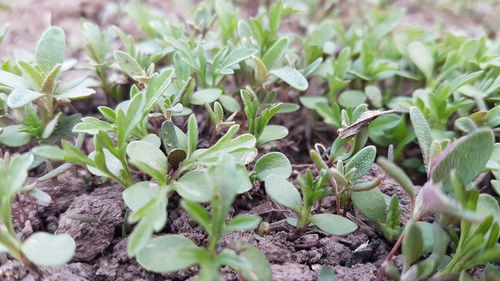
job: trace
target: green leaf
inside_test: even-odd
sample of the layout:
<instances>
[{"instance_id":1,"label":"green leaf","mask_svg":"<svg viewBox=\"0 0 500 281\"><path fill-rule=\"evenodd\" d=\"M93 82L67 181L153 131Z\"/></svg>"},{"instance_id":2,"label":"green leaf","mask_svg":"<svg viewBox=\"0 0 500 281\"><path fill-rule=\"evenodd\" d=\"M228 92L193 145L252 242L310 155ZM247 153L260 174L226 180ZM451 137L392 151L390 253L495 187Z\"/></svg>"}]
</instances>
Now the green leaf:
<instances>
[{"instance_id":1,"label":"green leaf","mask_svg":"<svg viewBox=\"0 0 500 281\"><path fill-rule=\"evenodd\" d=\"M167 159L161 150L153 145L147 142L141 141L132 141L127 146L126 152L130 160L130 162L145 172L156 178L164 178L168 170ZM145 167L148 170L144 170Z\"/></svg>"},{"instance_id":2,"label":"green leaf","mask_svg":"<svg viewBox=\"0 0 500 281\"><path fill-rule=\"evenodd\" d=\"M257 53L257 51L252 49L246 48L242 47L244 48L238 48L231 51L221 62L217 67L217 71L228 69L250 57Z\"/></svg>"},{"instance_id":3,"label":"green leaf","mask_svg":"<svg viewBox=\"0 0 500 281\"><path fill-rule=\"evenodd\" d=\"M408 268L419 258L422 253L423 247L423 237L420 228L414 223L410 223L407 227L404 235L402 247L402 251L404 259L404 268Z\"/></svg>"},{"instance_id":4,"label":"green leaf","mask_svg":"<svg viewBox=\"0 0 500 281\"><path fill-rule=\"evenodd\" d=\"M0 70L0 84L2 84L8 87L15 89L19 88L20 89L28 89L30 88L30 84L22 77L12 73L2 70Z\"/></svg>"},{"instance_id":5,"label":"green leaf","mask_svg":"<svg viewBox=\"0 0 500 281\"><path fill-rule=\"evenodd\" d=\"M210 218L208 212L199 204L198 203L185 200L182 200L181 203L182 208L188 213L191 218L192 218L202 226L206 230L208 230L210 226Z\"/></svg>"},{"instance_id":6,"label":"green leaf","mask_svg":"<svg viewBox=\"0 0 500 281\"><path fill-rule=\"evenodd\" d=\"M198 262L194 256L188 254L189 250L193 250L199 248L189 239L180 235L165 235L153 238L152 238L141 251L137 254L137 261L141 266L150 271L162 273L173 272L192 266Z\"/></svg>"},{"instance_id":7,"label":"green leaf","mask_svg":"<svg viewBox=\"0 0 500 281\"><path fill-rule=\"evenodd\" d=\"M38 42L36 49L35 58L37 65L47 74L58 64L63 64L64 60L65 44L65 36L64 32L61 28L57 27L51 27L45 31Z\"/></svg>"},{"instance_id":8,"label":"green leaf","mask_svg":"<svg viewBox=\"0 0 500 281\"><path fill-rule=\"evenodd\" d=\"M191 103L197 105L202 105L206 103L211 103L215 101L220 98L223 92L221 89L217 88L209 88L211 89L206 89L200 90L194 93L193 94L191 98Z\"/></svg>"},{"instance_id":9,"label":"green leaf","mask_svg":"<svg viewBox=\"0 0 500 281\"><path fill-rule=\"evenodd\" d=\"M423 161L427 168L429 164L430 147L433 140L430 127L427 121L421 111L416 107L411 107L409 111L412 124L414 130L420 147L423 158Z\"/></svg>"},{"instance_id":10,"label":"green leaf","mask_svg":"<svg viewBox=\"0 0 500 281\"><path fill-rule=\"evenodd\" d=\"M162 140L165 150L169 153L176 149L185 149L187 144L187 138L183 131L179 128L172 122L172 121L168 120L163 122L160 131L160 137Z\"/></svg>"},{"instance_id":11,"label":"green leaf","mask_svg":"<svg viewBox=\"0 0 500 281\"><path fill-rule=\"evenodd\" d=\"M31 135L27 133L21 131L22 125L12 125L10 126L4 127L0 135L0 143L10 147L19 147L25 145L29 143L31 139Z\"/></svg>"},{"instance_id":12,"label":"green leaf","mask_svg":"<svg viewBox=\"0 0 500 281\"><path fill-rule=\"evenodd\" d=\"M338 98L338 103L344 108L354 108L361 104L365 103L367 98L364 92L363 91L355 90L348 90L341 93Z\"/></svg>"},{"instance_id":13,"label":"green leaf","mask_svg":"<svg viewBox=\"0 0 500 281\"><path fill-rule=\"evenodd\" d=\"M240 110L241 109L240 105L236 99L231 96L227 95L221 95L218 100L224 108L225 109L230 112L235 112Z\"/></svg>"},{"instance_id":14,"label":"green leaf","mask_svg":"<svg viewBox=\"0 0 500 281\"><path fill-rule=\"evenodd\" d=\"M451 143L445 150L432 161L431 166L431 174L432 181L436 183L443 182L443 186L444 190L450 190L450 174L453 169L464 183L472 181L480 172L484 170L486 164L492 155L494 144L494 137L491 129L486 128L479 129L468 135L460 138Z\"/></svg>"},{"instance_id":15,"label":"green leaf","mask_svg":"<svg viewBox=\"0 0 500 281\"><path fill-rule=\"evenodd\" d=\"M248 266L248 267L240 269L234 268L241 273L245 280L252 281L271 281L272 275L269 262L265 255L256 247L250 244L242 242L237 242L235 246L235 250L238 254L238 256L242 262Z\"/></svg>"},{"instance_id":16,"label":"green leaf","mask_svg":"<svg viewBox=\"0 0 500 281\"><path fill-rule=\"evenodd\" d=\"M321 269L319 274L318 277L317 281L337 281L335 274L333 272L328 266L324 265Z\"/></svg>"},{"instance_id":17,"label":"green leaf","mask_svg":"<svg viewBox=\"0 0 500 281\"><path fill-rule=\"evenodd\" d=\"M355 223L348 219L338 215L330 214L316 214L311 217L311 222L319 228L324 231L330 233L334 235L345 235L353 232L359 227Z\"/></svg>"},{"instance_id":18,"label":"green leaf","mask_svg":"<svg viewBox=\"0 0 500 281\"><path fill-rule=\"evenodd\" d=\"M409 44L408 47L408 54L410 58L413 62L425 76L428 81L433 74L434 64L434 58L430 49L425 45L421 42L416 41Z\"/></svg>"},{"instance_id":19,"label":"green leaf","mask_svg":"<svg viewBox=\"0 0 500 281\"><path fill-rule=\"evenodd\" d=\"M300 91L304 91L307 90L308 86L309 86L307 81L303 75L297 70L294 68L287 66L282 68L276 69L275 69L268 72L272 74L283 80L285 82L292 87Z\"/></svg>"},{"instance_id":20,"label":"green leaf","mask_svg":"<svg viewBox=\"0 0 500 281\"><path fill-rule=\"evenodd\" d=\"M383 193L377 188L374 188L367 191L357 192L351 192L351 198L356 208L366 217L373 222L379 224L385 222L386 218L386 201Z\"/></svg>"},{"instance_id":21,"label":"green leaf","mask_svg":"<svg viewBox=\"0 0 500 281\"><path fill-rule=\"evenodd\" d=\"M360 178L366 174L372 166L376 156L376 150L375 146L370 145L370 146L365 147L355 154L349 161L346 166L346 171L350 171L351 169L356 168L356 172L351 176L351 179L356 179Z\"/></svg>"},{"instance_id":22,"label":"green leaf","mask_svg":"<svg viewBox=\"0 0 500 281\"><path fill-rule=\"evenodd\" d=\"M283 178L287 178L291 175L292 171L292 167L290 162L287 157L283 154L279 152L272 152L263 156L257 160L254 169L256 173L259 180L264 181L269 175L273 174L279 176Z\"/></svg>"},{"instance_id":23,"label":"green leaf","mask_svg":"<svg viewBox=\"0 0 500 281\"><path fill-rule=\"evenodd\" d=\"M44 94L32 91L25 89L14 89L8 96L7 100L7 104L9 107L14 109L23 107L28 104L46 95Z\"/></svg>"},{"instance_id":24,"label":"green leaf","mask_svg":"<svg viewBox=\"0 0 500 281\"><path fill-rule=\"evenodd\" d=\"M372 105L378 108L382 107L382 93L380 89L376 86L374 86L370 85L365 88L365 93L369 100Z\"/></svg>"},{"instance_id":25,"label":"green leaf","mask_svg":"<svg viewBox=\"0 0 500 281\"><path fill-rule=\"evenodd\" d=\"M67 234L63 234L55 235L43 232L37 232L29 237L22 245L21 248L23 253L29 260L37 265L51 267L65 264L70 261L74 254L76 245L72 237Z\"/></svg>"},{"instance_id":26,"label":"green leaf","mask_svg":"<svg viewBox=\"0 0 500 281\"><path fill-rule=\"evenodd\" d=\"M113 126L109 123L104 121L102 121L94 117L85 117L83 118L82 118L80 123L79 123L73 128L73 132L78 133L86 133L91 135L95 135L99 133L99 131L108 132L113 130Z\"/></svg>"},{"instance_id":27,"label":"green leaf","mask_svg":"<svg viewBox=\"0 0 500 281\"><path fill-rule=\"evenodd\" d=\"M114 52L114 56L116 61L120 67L126 74L132 78L137 77L143 76L145 75L144 71L138 62L131 56L123 51L118 50Z\"/></svg>"},{"instance_id":28,"label":"green leaf","mask_svg":"<svg viewBox=\"0 0 500 281\"><path fill-rule=\"evenodd\" d=\"M262 61L268 69L272 69L275 65L278 60L283 57L284 52L285 52L288 45L288 39L286 38L280 38L282 39L276 41L266 52L262 58Z\"/></svg>"},{"instance_id":29,"label":"green leaf","mask_svg":"<svg viewBox=\"0 0 500 281\"><path fill-rule=\"evenodd\" d=\"M273 201L298 213L302 210L302 202L301 197L299 192L291 183L281 176L272 174L265 178L265 187L266 193L270 196Z\"/></svg>"},{"instance_id":30,"label":"green leaf","mask_svg":"<svg viewBox=\"0 0 500 281\"><path fill-rule=\"evenodd\" d=\"M415 187L410 179L403 170L391 161L383 157L378 157L377 163L390 177L397 181L410 197L411 198L415 198Z\"/></svg>"},{"instance_id":31,"label":"green leaf","mask_svg":"<svg viewBox=\"0 0 500 281\"><path fill-rule=\"evenodd\" d=\"M186 173L178 180L173 184L173 186L177 193L183 198L190 201L199 202L209 202L212 194L210 187L207 184L208 179L207 176L206 171L200 170L194 170Z\"/></svg>"},{"instance_id":32,"label":"green leaf","mask_svg":"<svg viewBox=\"0 0 500 281\"><path fill-rule=\"evenodd\" d=\"M143 207L153 199L154 199L158 192L158 188L154 186L149 182L138 182L130 186L125 189L122 194L125 204L133 211L137 211Z\"/></svg>"},{"instance_id":33,"label":"green leaf","mask_svg":"<svg viewBox=\"0 0 500 281\"><path fill-rule=\"evenodd\" d=\"M42 145L36 147L32 149L32 152L37 156L42 157L46 159L56 160L59 161L63 161L64 159L64 151L57 147L58 146L46 145Z\"/></svg>"},{"instance_id":34,"label":"green leaf","mask_svg":"<svg viewBox=\"0 0 500 281\"><path fill-rule=\"evenodd\" d=\"M196 118L193 114L189 116L188 123L188 127L187 138L188 136L187 143L187 147L188 157L195 151L198 143L198 136L199 132L198 131L198 126Z\"/></svg>"},{"instance_id":35,"label":"green leaf","mask_svg":"<svg viewBox=\"0 0 500 281\"><path fill-rule=\"evenodd\" d=\"M257 146L259 146L268 142L281 139L287 136L289 132L287 128L283 126L277 125L267 125L262 132L257 141Z\"/></svg>"},{"instance_id":36,"label":"green leaf","mask_svg":"<svg viewBox=\"0 0 500 281\"><path fill-rule=\"evenodd\" d=\"M236 231L246 231L251 230L257 228L260 223L262 220L262 218L258 216L252 215L238 215L231 219L227 224L224 233L228 233Z\"/></svg>"}]
</instances>

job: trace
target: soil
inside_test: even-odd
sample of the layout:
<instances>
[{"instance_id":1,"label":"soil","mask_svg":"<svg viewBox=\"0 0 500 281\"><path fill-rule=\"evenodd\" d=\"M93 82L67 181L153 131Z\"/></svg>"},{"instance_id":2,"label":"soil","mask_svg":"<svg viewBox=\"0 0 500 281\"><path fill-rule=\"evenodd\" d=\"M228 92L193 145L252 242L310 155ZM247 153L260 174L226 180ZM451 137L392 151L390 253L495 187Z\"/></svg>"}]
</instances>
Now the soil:
<instances>
[{"instance_id":1,"label":"soil","mask_svg":"<svg viewBox=\"0 0 500 281\"><path fill-rule=\"evenodd\" d=\"M49 194L53 201L47 206L43 206L24 196L19 196L13 206L14 226L25 238L35 231L44 231L69 234L75 239L77 246L75 257L68 265L43 270L45 275L43 280L74 281L141 281L194 280L198 268L192 268L172 274L159 274L147 272L134 260L127 256L127 236L133 226L123 226L123 219L127 211L121 196L122 187L91 176L84 168L76 167L52 180L38 183L37 187ZM354 210L350 215L357 218L358 230L344 237L328 235L312 227L296 241L291 242L286 239L291 230L284 220L292 214L267 199L262 187L256 184L253 190L237 199L234 205L233 215L245 213L260 215L270 226L270 233L262 236L251 232L229 234L220 241L218 247L222 249L234 241L245 241L258 247L266 256L271 264L274 281L315 281L322 266L328 266L335 272L339 281L362 281L375 280L381 264L392 246L383 239L378 229ZM18 0L8 13L0 13L0 20L11 22L10 33L0 49L0 59L14 53L22 54L22 49L33 50L41 32L49 25L61 26L66 33L69 50L81 49L80 22L81 17L91 20L101 25L117 24L129 33L140 35L138 28L126 20L119 20L112 15L117 4L113 1L87 0L62 1L56 0ZM316 141L331 142L333 131L330 127L314 128L325 133L312 136L312 128L317 125L305 109L297 112L293 118L287 117L276 120L288 128L291 136L268 148L288 154L293 164L309 163L308 150ZM416 5L411 1L399 0L397 5L407 8L409 12L405 19L407 23L427 23L432 19L439 18L453 29L458 29L470 34L479 34L483 32L471 17L458 20L452 12L443 12L438 17L430 5ZM176 233L186 236L199 245L207 245L207 235L178 205L178 198L174 196L169 203L168 223L161 233ZM0 258L0 280L9 281L19 280L30 281L35 279L24 265L1 253ZM409 200L399 185L390 178L385 178L380 188L385 194L398 196L403 213L401 224L405 223L409 216ZM183 20L187 11L176 1L158 1L148 1L169 14ZM326 197L315 212L331 212L335 201L332 197ZM370 179L383 176L383 171L375 165L366 177ZM227 268L223 270L224 280L238 280L235 272ZM321 85L313 84L308 94L314 95L320 93ZM247 16L255 14L255 5L249 5L244 10ZM292 91L284 99L297 102L298 96ZM82 60L81 52L77 51L66 55ZM206 128L207 118L199 118L200 129ZM294 174L302 169L297 165ZM94 99L102 103L102 96ZM205 144L211 140L200 140Z\"/></svg>"}]
</instances>

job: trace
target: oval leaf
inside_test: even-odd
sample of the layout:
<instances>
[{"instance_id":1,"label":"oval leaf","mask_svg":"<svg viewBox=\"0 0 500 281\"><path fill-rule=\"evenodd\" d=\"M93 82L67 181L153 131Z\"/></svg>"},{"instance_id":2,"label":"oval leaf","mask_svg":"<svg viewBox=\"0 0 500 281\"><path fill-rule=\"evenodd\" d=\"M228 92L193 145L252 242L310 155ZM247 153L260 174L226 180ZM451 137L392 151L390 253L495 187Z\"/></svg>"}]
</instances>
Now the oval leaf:
<instances>
[{"instance_id":1,"label":"oval leaf","mask_svg":"<svg viewBox=\"0 0 500 281\"><path fill-rule=\"evenodd\" d=\"M312 223L322 230L329 233L336 235L345 235L355 231L357 229L357 225L355 223L344 217L332 214L315 214L311 218Z\"/></svg>"},{"instance_id":2,"label":"oval leaf","mask_svg":"<svg viewBox=\"0 0 500 281\"><path fill-rule=\"evenodd\" d=\"M304 76L297 70L291 67L287 66L282 68L272 70L268 73L270 73L276 76L281 79L289 85L294 88L300 91L305 91L308 87L308 83Z\"/></svg>"},{"instance_id":3,"label":"oval leaf","mask_svg":"<svg viewBox=\"0 0 500 281\"><path fill-rule=\"evenodd\" d=\"M282 177L287 178L291 175L292 171L292 167L290 162L288 158L283 154L279 152L273 152L265 155L258 159L256 162L254 170L256 172L258 180L264 181L269 175L274 174Z\"/></svg>"},{"instance_id":4,"label":"oval leaf","mask_svg":"<svg viewBox=\"0 0 500 281\"><path fill-rule=\"evenodd\" d=\"M193 94L191 98L191 103L197 105L202 105L206 103L211 103L215 101L220 98L223 92L221 89L216 88L212 88L210 89L206 89L200 90L194 93Z\"/></svg>"},{"instance_id":5,"label":"oval leaf","mask_svg":"<svg viewBox=\"0 0 500 281\"><path fill-rule=\"evenodd\" d=\"M291 183L281 176L273 174L270 175L265 178L265 188L266 192L271 198L275 202L296 212L300 212L302 205L301 197L299 192Z\"/></svg>"},{"instance_id":6,"label":"oval leaf","mask_svg":"<svg viewBox=\"0 0 500 281\"><path fill-rule=\"evenodd\" d=\"M39 232L30 236L22 245L22 252L32 262L40 266L47 266L47 267L63 265L70 261L74 254L76 246L75 242L70 235L66 234L55 235L43 232Z\"/></svg>"},{"instance_id":7,"label":"oval leaf","mask_svg":"<svg viewBox=\"0 0 500 281\"><path fill-rule=\"evenodd\" d=\"M137 261L146 269L155 272L163 273L170 272L174 272L194 265L197 261L196 256L188 254L189 250L193 250L198 247L189 239L180 235L165 235L158 237L152 238L138 254L137 257Z\"/></svg>"}]
</instances>

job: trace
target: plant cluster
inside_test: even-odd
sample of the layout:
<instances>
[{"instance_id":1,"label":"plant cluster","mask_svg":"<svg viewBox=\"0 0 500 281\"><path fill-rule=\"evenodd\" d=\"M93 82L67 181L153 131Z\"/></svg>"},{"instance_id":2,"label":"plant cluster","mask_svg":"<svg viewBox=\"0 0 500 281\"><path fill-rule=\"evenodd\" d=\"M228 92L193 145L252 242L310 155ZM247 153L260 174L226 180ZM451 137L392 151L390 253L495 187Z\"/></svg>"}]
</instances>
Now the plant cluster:
<instances>
[{"instance_id":1,"label":"plant cluster","mask_svg":"<svg viewBox=\"0 0 500 281\"><path fill-rule=\"evenodd\" d=\"M76 60L65 60L65 34L59 27L51 27L42 34L32 59L5 60L0 68L0 153L0 249L28 266L37 275L44 275L38 266L56 266L70 261L76 244L67 234L36 233L26 238L18 235L12 224L12 200L21 193L48 204L51 198L36 188L36 182L24 185L30 170L45 171L38 181L47 180L78 164L97 177L113 181L123 186L123 199L130 212L124 224L136 224L128 239L128 254L147 270L161 273L174 272L193 266L199 266L198 280L221 280L220 267L228 266L238 273L240 280L272 280L271 268L262 251L247 243L236 243L220 250L218 243L226 233L256 230L263 218L241 214L233 217L230 210L237 195L263 191L276 204L292 211L288 223L296 228L287 237L293 242L313 226L331 235L346 235L357 230L360 216L394 246L380 270L379 281L387 276L396 280L473 280L468 271L476 266L486 266L484 280L498 280L500 273L495 263L500 261L500 206L500 144L496 143L500 121L500 58L497 42L486 37L472 38L447 33L436 37L417 29L396 29L405 11L378 6L362 20L346 24L333 13L322 13L336 8L334 1L305 1L299 8L281 0L270 4L255 16L244 20L230 1L219 0L199 2L189 25L168 20L145 5L133 2L123 8L147 35L137 40L117 27L104 28L82 20L84 47L93 75L68 82L62 75L76 65ZM300 113L311 117L313 140L321 142L304 150L309 152L308 170L295 170L286 149L280 149L279 141L293 133L283 120ZM169 201L179 198L182 209L209 235L207 245L198 245L182 235L164 233ZM98 91L106 96L107 104L96 107L97 115L72 114L71 101L90 98ZM399 183L410 201L409 219L404 223L398 195L388 196L379 188L389 176ZM310 22L303 33L283 32L282 21ZM404 170L426 177L423 186L418 189ZM318 280L334 280L335 275L327 268L322 269ZM391 260L400 248L404 263L399 269ZM333 207L320 213L322 201L332 195ZM385 174L369 177L375 161ZM23 147L30 152L11 155L6 151ZM0 43L9 28L7 24L0 29ZM407 152L418 147L421 158ZM377 157L377 151L386 151L388 157ZM118 40L122 50L112 49ZM325 138L323 124L330 126ZM319 86L320 92L308 90Z\"/></svg>"}]
</instances>

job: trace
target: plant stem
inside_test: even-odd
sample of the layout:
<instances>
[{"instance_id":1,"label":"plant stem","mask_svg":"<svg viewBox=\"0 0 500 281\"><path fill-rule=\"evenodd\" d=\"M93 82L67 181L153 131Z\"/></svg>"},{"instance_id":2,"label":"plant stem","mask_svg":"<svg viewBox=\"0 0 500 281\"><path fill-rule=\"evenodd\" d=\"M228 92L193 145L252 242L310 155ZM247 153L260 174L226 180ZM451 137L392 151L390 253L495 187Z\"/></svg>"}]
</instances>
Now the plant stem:
<instances>
[{"instance_id":1,"label":"plant stem","mask_svg":"<svg viewBox=\"0 0 500 281\"><path fill-rule=\"evenodd\" d=\"M395 254L401 245L404 237L404 230L403 233L402 233L397 241L382 264L390 262L392 258ZM381 281L384 279L385 275L385 269L384 271L383 267L378 276L377 281Z\"/></svg>"}]
</instances>

